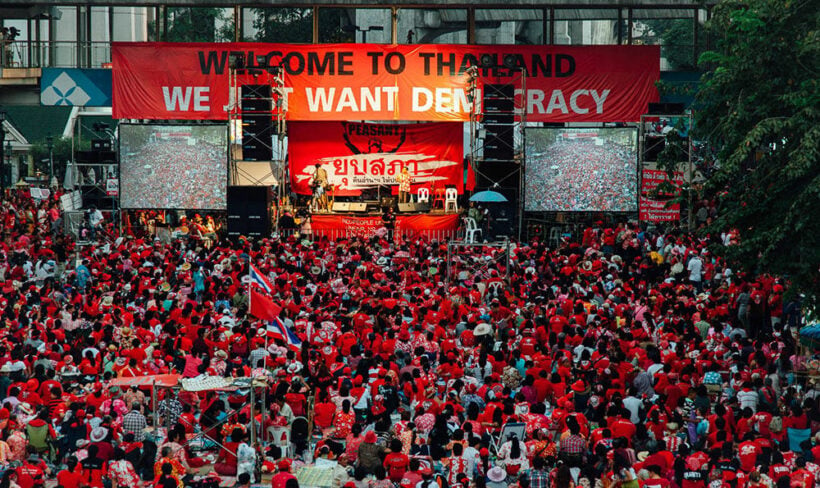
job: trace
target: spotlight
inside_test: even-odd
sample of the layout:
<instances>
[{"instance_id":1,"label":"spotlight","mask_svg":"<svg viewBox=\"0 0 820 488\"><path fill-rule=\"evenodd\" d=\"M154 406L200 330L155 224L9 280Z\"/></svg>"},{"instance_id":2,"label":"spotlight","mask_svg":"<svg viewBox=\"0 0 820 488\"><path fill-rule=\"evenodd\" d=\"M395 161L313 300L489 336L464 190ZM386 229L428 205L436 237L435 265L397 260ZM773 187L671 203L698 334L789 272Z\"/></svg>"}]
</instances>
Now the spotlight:
<instances>
[{"instance_id":1,"label":"spotlight","mask_svg":"<svg viewBox=\"0 0 820 488\"><path fill-rule=\"evenodd\" d=\"M491 68L497 66L496 57L490 54L482 54L479 59L479 63L482 68Z\"/></svg>"},{"instance_id":2,"label":"spotlight","mask_svg":"<svg viewBox=\"0 0 820 488\"><path fill-rule=\"evenodd\" d=\"M504 56L503 61L503 66L511 70L518 68L517 64L517 60L515 55L511 54L508 54Z\"/></svg>"}]
</instances>

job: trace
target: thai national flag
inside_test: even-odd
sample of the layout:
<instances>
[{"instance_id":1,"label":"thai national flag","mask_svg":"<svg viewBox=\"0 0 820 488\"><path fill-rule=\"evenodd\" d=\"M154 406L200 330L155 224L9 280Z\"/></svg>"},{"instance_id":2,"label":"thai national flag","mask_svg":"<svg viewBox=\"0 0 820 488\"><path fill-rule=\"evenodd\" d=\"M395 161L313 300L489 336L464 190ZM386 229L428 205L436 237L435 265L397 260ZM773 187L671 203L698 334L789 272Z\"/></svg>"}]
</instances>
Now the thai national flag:
<instances>
[{"instance_id":1,"label":"thai national flag","mask_svg":"<svg viewBox=\"0 0 820 488\"><path fill-rule=\"evenodd\" d=\"M273 294L273 286L262 273L251 264L250 263L249 270L249 275L251 284L257 286L269 295Z\"/></svg>"},{"instance_id":2,"label":"thai national flag","mask_svg":"<svg viewBox=\"0 0 820 488\"><path fill-rule=\"evenodd\" d=\"M267 330L274 338L280 338L286 343L288 348L297 352L301 350L301 341L292 330L291 331L278 317L268 323Z\"/></svg>"}]
</instances>

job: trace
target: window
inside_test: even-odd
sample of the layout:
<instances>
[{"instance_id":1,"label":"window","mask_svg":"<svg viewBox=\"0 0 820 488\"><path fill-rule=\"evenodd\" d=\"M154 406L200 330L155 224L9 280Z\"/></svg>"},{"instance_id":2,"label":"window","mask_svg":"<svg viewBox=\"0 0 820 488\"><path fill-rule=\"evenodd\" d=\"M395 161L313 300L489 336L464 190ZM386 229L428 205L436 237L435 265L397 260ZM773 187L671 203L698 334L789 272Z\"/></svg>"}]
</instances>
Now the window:
<instances>
[{"instance_id":1,"label":"window","mask_svg":"<svg viewBox=\"0 0 820 488\"><path fill-rule=\"evenodd\" d=\"M402 8L398 10L397 27L397 43L414 44L467 44L467 11L463 9L408 9Z\"/></svg>"},{"instance_id":2,"label":"window","mask_svg":"<svg viewBox=\"0 0 820 488\"><path fill-rule=\"evenodd\" d=\"M544 10L540 9L476 9L475 14L475 44L546 44L545 34Z\"/></svg>"},{"instance_id":3,"label":"window","mask_svg":"<svg viewBox=\"0 0 820 488\"><path fill-rule=\"evenodd\" d=\"M313 9L309 8L243 8L242 13L242 27L241 40L251 42L312 43L313 23Z\"/></svg>"},{"instance_id":4,"label":"window","mask_svg":"<svg viewBox=\"0 0 820 488\"><path fill-rule=\"evenodd\" d=\"M319 8L319 42L324 43L344 42L349 43L364 43L387 44L391 43L392 35L392 15L390 9L346 8Z\"/></svg>"},{"instance_id":5,"label":"window","mask_svg":"<svg viewBox=\"0 0 820 488\"><path fill-rule=\"evenodd\" d=\"M632 9L632 38L633 44L661 45L661 70L695 70L694 33L694 9ZM701 52L705 46L705 39L701 35L698 41Z\"/></svg>"},{"instance_id":6,"label":"window","mask_svg":"<svg viewBox=\"0 0 820 488\"><path fill-rule=\"evenodd\" d=\"M109 7L105 7L91 6L90 39L90 45L87 47L90 52L90 66L93 68L98 68L111 61L110 56L110 38L111 28L109 12Z\"/></svg>"},{"instance_id":7,"label":"window","mask_svg":"<svg viewBox=\"0 0 820 488\"><path fill-rule=\"evenodd\" d=\"M146 7L111 7L112 11L112 41L137 42L155 41L155 9Z\"/></svg>"},{"instance_id":8,"label":"window","mask_svg":"<svg viewBox=\"0 0 820 488\"><path fill-rule=\"evenodd\" d=\"M234 10L230 8L184 7L167 7L164 16L165 23L164 40L168 42L229 42L234 40L235 30Z\"/></svg>"},{"instance_id":9,"label":"window","mask_svg":"<svg viewBox=\"0 0 820 488\"><path fill-rule=\"evenodd\" d=\"M561 45L602 45L618 43L618 9L556 9L554 25L554 43Z\"/></svg>"}]
</instances>

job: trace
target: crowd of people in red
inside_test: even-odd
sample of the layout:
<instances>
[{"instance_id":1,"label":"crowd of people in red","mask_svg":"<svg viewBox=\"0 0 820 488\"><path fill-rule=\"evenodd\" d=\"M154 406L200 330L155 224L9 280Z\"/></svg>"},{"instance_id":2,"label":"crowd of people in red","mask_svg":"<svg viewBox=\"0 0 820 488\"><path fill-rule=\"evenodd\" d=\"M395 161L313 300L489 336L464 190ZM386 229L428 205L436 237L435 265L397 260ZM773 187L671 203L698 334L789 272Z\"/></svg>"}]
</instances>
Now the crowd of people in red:
<instances>
[{"instance_id":1,"label":"crowd of people in red","mask_svg":"<svg viewBox=\"0 0 820 488\"><path fill-rule=\"evenodd\" d=\"M391 243L382 238L312 241L302 238L219 241L207 250L194 240L169 242L128 237L81 246L60 231L57 199L39 202L17 193L2 200L0 255L0 466L4 467L0 488L43 486L203 486L200 476L212 470L231 486L245 486L271 471L273 488L296 488L305 469L326 469L333 488L572 487L813 487L820 468L820 405L814 381L804 371L794 335L801 321L800 299L783 299L788 284L774 277L744 275L710 254L707 248L723 242L676 231L648 230L635 224L591 224L583 233L553 249L538 241L518 243L511 252L509 270L494 248L471 247L458 257L465 262L494 262L487 275L459 273L455 282L445 283L447 243L412 240ZM236 393L182 391L151 399L151 390L111 386L114 379L169 373L195 378L260 376L267 379L266 395L257 395L254 406ZM270 280L270 298L282 307L278 320L302 341L296 350L248 312L247 277L250 263ZM309 420L313 441L301 446L262 442L266 432L284 432L302 417ZM202 431L214 442L195 445L188 440Z\"/></svg>"}]
</instances>

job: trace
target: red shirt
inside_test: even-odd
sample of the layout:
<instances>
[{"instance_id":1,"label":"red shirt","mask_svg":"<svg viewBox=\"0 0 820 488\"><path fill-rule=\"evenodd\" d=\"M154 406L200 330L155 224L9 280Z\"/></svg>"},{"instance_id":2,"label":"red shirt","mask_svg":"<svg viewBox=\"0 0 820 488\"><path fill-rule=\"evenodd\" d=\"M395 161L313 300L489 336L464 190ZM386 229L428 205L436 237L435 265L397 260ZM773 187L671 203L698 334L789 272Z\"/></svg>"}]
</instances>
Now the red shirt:
<instances>
[{"instance_id":1,"label":"red shirt","mask_svg":"<svg viewBox=\"0 0 820 488\"><path fill-rule=\"evenodd\" d=\"M65 488L79 488L83 480L83 476L81 472L76 471L62 470L57 475L57 483Z\"/></svg>"},{"instance_id":2,"label":"red shirt","mask_svg":"<svg viewBox=\"0 0 820 488\"><path fill-rule=\"evenodd\" d=\"M383 464L391 481L396 482L400 482L404 475L409 465L409 458L406 454L400 453L388 453L386 456Z\"/></svg>"},{"instance_id":3,"label":"red shirt","mask_svg":"<svg viewBox=\"0 0 820 488\"><path fill-rule=\"evenodd\" d=\"M742 471L751 472L754 468L758 454L762 451L756 443L749 441L741 443L738 447L738 457L740 461Z\"/></svg>"}]
</instances>

